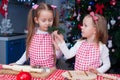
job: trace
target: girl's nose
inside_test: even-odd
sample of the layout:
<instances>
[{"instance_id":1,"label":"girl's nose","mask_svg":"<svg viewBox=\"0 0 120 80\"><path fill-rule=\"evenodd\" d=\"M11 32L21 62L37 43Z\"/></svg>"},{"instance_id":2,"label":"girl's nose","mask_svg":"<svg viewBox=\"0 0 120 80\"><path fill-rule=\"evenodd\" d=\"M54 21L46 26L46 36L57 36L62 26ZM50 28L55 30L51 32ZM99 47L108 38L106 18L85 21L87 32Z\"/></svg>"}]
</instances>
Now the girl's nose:
<instances>
[{"instance_id":1,"label":"girl's nose","mask_svg":"<svg viewBox=\"0 0 120 80\"><path fill-rule=\"evenodd\" d=\"M46 20L46 25L50 26L49 25L51 24L47 21Z\"/></svg>"},{"instance_id":2,"label":"girl's nose","mask_svg":"<svg viewBox=\"0 0 120 80\"><path fill-rule=\"evenodd\" d=\"M47 22L46 20L46 24L49 24L48 20Z\"/></svg>"}]
</instances>

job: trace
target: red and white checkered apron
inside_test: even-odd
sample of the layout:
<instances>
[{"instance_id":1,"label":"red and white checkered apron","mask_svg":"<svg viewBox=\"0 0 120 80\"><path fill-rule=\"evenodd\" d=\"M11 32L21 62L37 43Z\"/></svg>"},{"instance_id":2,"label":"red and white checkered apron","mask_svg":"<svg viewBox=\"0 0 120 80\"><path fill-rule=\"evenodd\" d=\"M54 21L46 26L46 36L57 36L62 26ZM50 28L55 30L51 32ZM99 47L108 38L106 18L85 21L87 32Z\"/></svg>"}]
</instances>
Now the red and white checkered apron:
<instances>
[{"instance_id":1,"label":"red and white checkered apron","mask_svg":"<svg viewBox=\"0 0 120 80\"><path fill-rule=\"evenodd\" d=\"M75 66L75 70L88 70L89 66L90 67L98 68L100 65L100 52L99 47L97 47L92 43L88 43L85 41L83 42L82 42L80 47L79 48L76 55Z\"/></svg>"},{"instance_id":2,"label":"red and white checkered apron","mask_svg":"<svg viewBox=\"0 0 120 80\"><path fill-rule=\"evenodd\" d=\"M54 67L55 65L54 56L55 58L54 54L55 54L53 49L52 42L52 38L50 34L35 34L32 39L29 49L30 64L33 66L37 66L35 65L39 66L38 65L42 67Z\"/></svg>"}]
</instances>

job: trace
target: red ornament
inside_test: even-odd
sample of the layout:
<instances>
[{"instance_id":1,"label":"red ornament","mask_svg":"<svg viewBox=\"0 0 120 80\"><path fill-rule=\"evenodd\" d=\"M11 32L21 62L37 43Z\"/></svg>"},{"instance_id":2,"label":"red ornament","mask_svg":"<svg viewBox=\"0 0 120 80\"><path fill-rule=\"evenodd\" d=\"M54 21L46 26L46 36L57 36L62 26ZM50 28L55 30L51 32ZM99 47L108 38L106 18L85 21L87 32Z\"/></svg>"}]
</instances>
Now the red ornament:
<instances>
[{"instance_id":1,"label":"red ornament","mask_svg":"<svg viewBox=\"0 0 120 80\"><path fill-rule=\"evenodd\" d=\"M30 73L28 72L21 71L18 75L17 73L17 78L16 76L17 80L31 80L31 78L32 78Z\"/></svg>"},{"instance_id":2,"label":"red ornament","mask_svg":"<svg viewBox=\"0 0 120 80\"><path fill-rule=\"evenodd\" d=\"M81 30L82 24L80 23L77 25L79 30Z\"/></svg>"},{"instance_id":3,"label":"red ornament","mask_svg":"<svg viewBox=\"0 0 120 80\"><path fill-rule=\"evenodd\" d=\"M80 0L77 0L77 3L80 4Z\"/></svg>"},{"instance_id":4,"label":"red ornament","mask_svg":"<svg viewBox=\"0 0 120 80\"><path fill-rule=\"evenodd\" d=\"M111 0L110 3L112 6L116 5L116 0Z\"/></svg>"}]
</instances>

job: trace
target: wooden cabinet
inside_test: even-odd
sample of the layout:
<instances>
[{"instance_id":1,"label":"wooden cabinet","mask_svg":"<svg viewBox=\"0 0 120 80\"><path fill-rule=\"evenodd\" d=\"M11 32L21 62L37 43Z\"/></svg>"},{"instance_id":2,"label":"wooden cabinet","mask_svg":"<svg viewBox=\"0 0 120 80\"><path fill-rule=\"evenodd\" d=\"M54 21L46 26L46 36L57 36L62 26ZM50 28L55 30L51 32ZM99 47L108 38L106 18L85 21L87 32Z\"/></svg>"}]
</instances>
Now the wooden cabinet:
<instances>
[{"instance_id":1,"label":"wooden cabinet","mask_svg":"<svg viewBox=\"0 0 120 80\"><path fill-rule=\"evenodd\" d=\"M0 40L0 64L7 64L15 62L21 57L25 50L25 37L19 37L21 38L16 38L11 40L7 39L9 40Z\"/></svg>"}]
</instances>

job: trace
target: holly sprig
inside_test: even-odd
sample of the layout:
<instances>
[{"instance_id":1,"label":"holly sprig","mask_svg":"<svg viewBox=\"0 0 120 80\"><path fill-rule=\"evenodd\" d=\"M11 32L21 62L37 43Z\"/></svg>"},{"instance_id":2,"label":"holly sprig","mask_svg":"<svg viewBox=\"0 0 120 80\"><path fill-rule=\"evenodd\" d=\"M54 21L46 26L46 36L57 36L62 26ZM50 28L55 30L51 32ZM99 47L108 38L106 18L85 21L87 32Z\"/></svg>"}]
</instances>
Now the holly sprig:
<instances>
[{"instance_id":1,"label":"holly sprig","mask_svg":"<svg viewBox=\"0 0 120 80\"><path fill-rule=\"evenodd\" d=\"M50 26L49 28L48 26L48 31L50 34L55 31L58 31L58 34L64 34L65 32L65 30L64 29L60 27Z\"/></svg>"}]
</instances>

